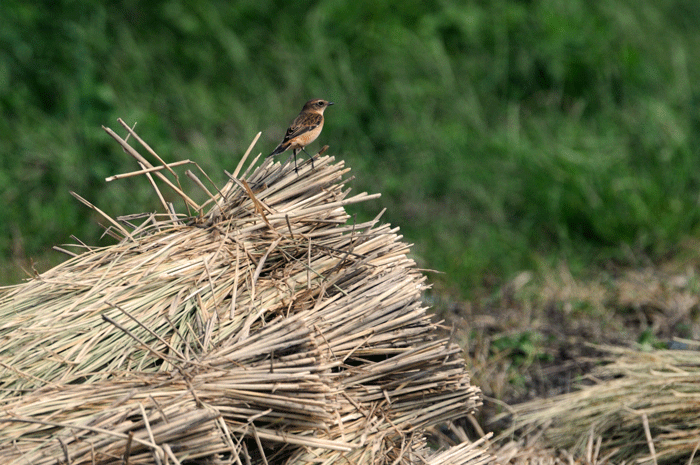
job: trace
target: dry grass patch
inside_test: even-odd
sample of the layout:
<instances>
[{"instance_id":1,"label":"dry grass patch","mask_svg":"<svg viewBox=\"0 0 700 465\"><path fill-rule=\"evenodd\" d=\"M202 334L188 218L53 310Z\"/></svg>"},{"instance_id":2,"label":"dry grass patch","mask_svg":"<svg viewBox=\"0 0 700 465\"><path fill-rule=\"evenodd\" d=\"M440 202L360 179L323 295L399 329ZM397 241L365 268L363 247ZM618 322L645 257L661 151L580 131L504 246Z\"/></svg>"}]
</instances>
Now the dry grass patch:
<instances>
[{"instance_id":1,"label":"dry grass patch","mask_svg":"<svg viewBox=\"0 0 700 465\"><path fill-rule=\"evenodd\" d=\"M616 462L655 463L666 464L697 463L700 444L700 358L696 350L640 352L624 349L607 347L608 356L607 363L595 369L587 378L592 384L570 393L512 406L513 427L504 436L518 430L523 436L539 430L548 446L569 450L581 455L585 452L588 438L594 435L602 437L598 446L602 455Z\"/></svg>"}]
</instances>

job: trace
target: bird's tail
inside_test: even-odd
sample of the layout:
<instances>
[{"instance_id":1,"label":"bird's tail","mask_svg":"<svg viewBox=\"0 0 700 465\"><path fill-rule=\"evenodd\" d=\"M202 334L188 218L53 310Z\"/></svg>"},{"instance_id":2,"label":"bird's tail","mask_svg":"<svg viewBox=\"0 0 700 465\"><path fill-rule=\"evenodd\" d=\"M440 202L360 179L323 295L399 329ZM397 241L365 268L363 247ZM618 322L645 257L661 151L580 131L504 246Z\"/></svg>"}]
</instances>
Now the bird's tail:
<instances>
[{"instance_id":1,"label":"bird's tail","mask_svg":"<svg viewBox=\"0 0 700 465\"><path fill-rule=\"evenodd\" d=\"M282 142L284 143L280 143L277 147L268 157L276 155L281 153L287 150L291 144L291 142L285 142L287 143Z\"/></svg>"}]
</instances>

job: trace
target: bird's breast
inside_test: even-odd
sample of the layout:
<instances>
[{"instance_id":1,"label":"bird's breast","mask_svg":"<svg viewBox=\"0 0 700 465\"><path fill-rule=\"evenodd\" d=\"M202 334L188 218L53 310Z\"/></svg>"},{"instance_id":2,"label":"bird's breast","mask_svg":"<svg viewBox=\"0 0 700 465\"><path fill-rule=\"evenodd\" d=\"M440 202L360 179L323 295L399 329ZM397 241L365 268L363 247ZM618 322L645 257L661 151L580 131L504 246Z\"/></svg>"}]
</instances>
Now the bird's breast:
<instances>
[{"instance_id":1,"label":"bird's breast","mask_svg":"<svg viewBox=\"0 0 700 465\"><path fill-rule=\"evenodd\" d=\"M299 135L293 139L292 144L292 148L302 148L311 143L318 137L322 130L323 126L323 119L318 126L311 130Z\"/></svg>"}]
</instances>

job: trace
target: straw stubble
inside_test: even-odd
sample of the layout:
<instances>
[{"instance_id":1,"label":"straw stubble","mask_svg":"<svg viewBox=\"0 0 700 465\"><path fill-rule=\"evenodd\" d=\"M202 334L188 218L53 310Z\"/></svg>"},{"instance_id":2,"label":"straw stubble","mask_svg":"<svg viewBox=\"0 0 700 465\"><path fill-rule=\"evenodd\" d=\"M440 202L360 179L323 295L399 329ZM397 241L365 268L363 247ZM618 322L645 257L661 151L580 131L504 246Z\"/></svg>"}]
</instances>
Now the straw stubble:
<instances>
[{"instance_id":1,"label":"straw stubble","mask_svg":"<svg viewBox=\"0 0 700 465\"><path fill-rule=\"evenodd\" d=\"M3 463L53 464L58 459L70 464L107 463L130 463L161 463L205 460L209 463L333 463L419 463L426 456L424 428L471 413L480 403L479 390L470 385L459 348L439 337L420 300L425 285L396 229L376 220L350 225L345 206L379 197L362 193L350 197L344 182L348 169L328 155L298 169L268 160L240 175L243 159L224 188L205 189L208 201L200 205L184 191L170 166L152 165L114 131L106 129L140 164L134 175L155 176L181 196L189 213L151 213L108 220L119 243L103 247L78 246L76 256L31 280L0 292L0 455ZM481 463L486 456L473 446L462 454L476 459L453 463ZM123 124L149 154L156 153Z\"/></svg>"}]
</instances>

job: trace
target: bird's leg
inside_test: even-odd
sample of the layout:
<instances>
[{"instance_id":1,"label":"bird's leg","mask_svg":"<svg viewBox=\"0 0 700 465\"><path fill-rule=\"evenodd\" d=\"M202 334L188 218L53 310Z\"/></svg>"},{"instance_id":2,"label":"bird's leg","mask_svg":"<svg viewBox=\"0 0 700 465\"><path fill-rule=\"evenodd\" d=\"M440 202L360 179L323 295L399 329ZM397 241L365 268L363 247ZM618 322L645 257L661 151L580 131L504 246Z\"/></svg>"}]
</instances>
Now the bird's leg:
<instances>
[{"instance_id":1,"label":"bird's leg","mask_svg":"<svg viewBox=\"0 0 700 465\"><path fill-rule=\"evenodd\" d=\"M295 171L298 175L297 161L297 159L296 157L299 150L300 149L293 149L294 159L295 167Z\"/></svg>"},{"instance_id":2,"label":"bird's leg","mask_svg":"<svg viewBox=\"0 0 700 465\"><path fill-rule=\"evenodd\" d=\"M312 171L314 168L314 158L306 152L304 148L301 148L301 150L308 155L310 159L312 164Z\"/></svg>"}]
</instances>

